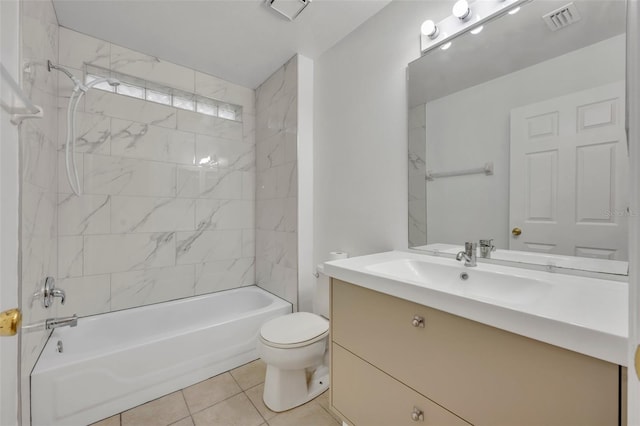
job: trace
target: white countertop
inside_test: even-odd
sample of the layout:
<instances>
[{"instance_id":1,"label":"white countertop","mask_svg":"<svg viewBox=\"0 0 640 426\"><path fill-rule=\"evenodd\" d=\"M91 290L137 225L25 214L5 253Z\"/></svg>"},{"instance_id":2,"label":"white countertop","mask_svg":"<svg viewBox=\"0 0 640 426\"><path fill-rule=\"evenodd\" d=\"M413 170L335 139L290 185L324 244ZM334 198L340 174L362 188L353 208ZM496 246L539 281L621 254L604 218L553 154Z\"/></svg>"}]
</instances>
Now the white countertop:
<instances>
[{"instance_id":1,"label":"white countertop","mask_svg":"<svg viewBox=\"0 0 640 426\"><path fill-rule=\"evenodd\" d=\"M367 288L437 309L498 328L620 365L627 365L628 311L628 283L488 264L479 264L475 267L466 267L460 262L450 259L402 251L391 251L377 254L325 262L324 273L329 276ZM455 273L467 272L471 276L485 272L497 277L511 277L515 280L522 279L544 286L546 290L528 304L517 300L503 300L481 294L462 291L427 280L418 275L414 277L399 276L390 271L380 272L386 268L373 267L387 262L404 260L425 262L435 268L441 265L456 269ZM471 279L463 285L455 284L460 287L474 285Z\"/></svg>"}]
</instances>

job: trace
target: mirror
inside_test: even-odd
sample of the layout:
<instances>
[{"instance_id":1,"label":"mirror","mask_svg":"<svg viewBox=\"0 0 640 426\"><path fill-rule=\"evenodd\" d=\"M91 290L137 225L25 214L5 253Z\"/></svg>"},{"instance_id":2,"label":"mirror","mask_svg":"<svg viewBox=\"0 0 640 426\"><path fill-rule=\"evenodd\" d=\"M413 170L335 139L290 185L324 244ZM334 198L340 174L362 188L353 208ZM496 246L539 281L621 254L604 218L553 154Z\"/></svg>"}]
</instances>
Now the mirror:
<instances>
[{"instance_id":1,"label":"mirror","mask_svg":"<svg viewBox=\"0 0 640 426\"><path fill-rule=\"evenodd\" d=\"M541 17L570 3L566 1L534 0L523 4L516 14L507 13L487 23L479 34L466 33L454 39L448 49L435 48L408 66L409 130L409 248L456 252L467 241L492 240L497 250L490 257L522 262L624 274L627 270L627 221L631 213L628 209L628 161L625 125L625 49L626 5L625 1L573 1L571 10L575 20L553 31Z\"/></svg>"}]
</instances>

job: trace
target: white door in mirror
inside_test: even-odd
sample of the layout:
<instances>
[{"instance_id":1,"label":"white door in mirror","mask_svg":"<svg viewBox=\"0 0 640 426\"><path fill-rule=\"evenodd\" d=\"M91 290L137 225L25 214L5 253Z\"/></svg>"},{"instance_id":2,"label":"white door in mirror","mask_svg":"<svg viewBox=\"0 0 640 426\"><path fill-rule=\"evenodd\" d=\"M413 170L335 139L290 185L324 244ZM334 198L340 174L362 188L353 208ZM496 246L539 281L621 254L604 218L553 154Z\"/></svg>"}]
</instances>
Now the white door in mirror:
<instances>
[{"instance_id":1,"label":"white door in mirror","mask_svg":"<svg viewBox=\"0 0 640 426\"><path fill-rule=\"evenodd\" d=\"M625 113L625 87L622 81L517 108L511 110L510 169L510 229L521 228L521 234L512 232L509 249L586 257L621 260L627 260L627 226L630 213L627 209L628 165L626 134L624 127Z\"/></svg>"}]
</instances>

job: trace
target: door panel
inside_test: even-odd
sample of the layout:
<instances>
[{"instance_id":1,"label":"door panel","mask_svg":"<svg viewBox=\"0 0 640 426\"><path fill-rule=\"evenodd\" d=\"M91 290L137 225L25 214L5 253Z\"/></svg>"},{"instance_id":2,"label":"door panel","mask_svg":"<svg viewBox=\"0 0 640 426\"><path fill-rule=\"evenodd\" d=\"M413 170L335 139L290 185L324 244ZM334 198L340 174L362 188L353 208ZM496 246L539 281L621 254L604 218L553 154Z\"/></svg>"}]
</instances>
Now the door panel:
<instances>
[{"instance_id":1,"label":"door panel","mask_svg":"<svg viewBox=\"0 0 640 426\"><path fill-rule=\"evenodd\" d=\"M511 111L511 154L510 229L517 227L522 229L522 235L511 235L510 249L621 260L627 260L628 184L628 162L626 136L624 126L624 82L619 82L517 108Z\"/></svg>"}]
</instances>

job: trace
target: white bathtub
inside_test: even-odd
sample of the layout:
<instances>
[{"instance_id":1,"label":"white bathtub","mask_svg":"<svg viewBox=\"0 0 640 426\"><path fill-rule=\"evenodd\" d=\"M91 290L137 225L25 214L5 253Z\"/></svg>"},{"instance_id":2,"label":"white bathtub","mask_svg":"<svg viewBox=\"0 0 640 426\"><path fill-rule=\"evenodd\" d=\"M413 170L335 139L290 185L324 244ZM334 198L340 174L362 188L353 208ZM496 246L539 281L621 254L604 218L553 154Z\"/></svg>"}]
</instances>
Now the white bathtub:
<instances>
[{"instance_id":1,"label":"white bathtub","mask_svg":"<svg viewBox=\"0 0 640 426\"><path fill-rule=\"evenodd\" d=\"M256 340L260 326L267 320L291 312L292 308L290 304L256 287L252 286L227 291L79 319L77 328L64 327L54 330L31 374L32 424L36 426L73 425L86 425L208 378L256 359ZM63 352L59 353L56 348L58 341L62 341Z\"/></svg>"}]
</instances>

